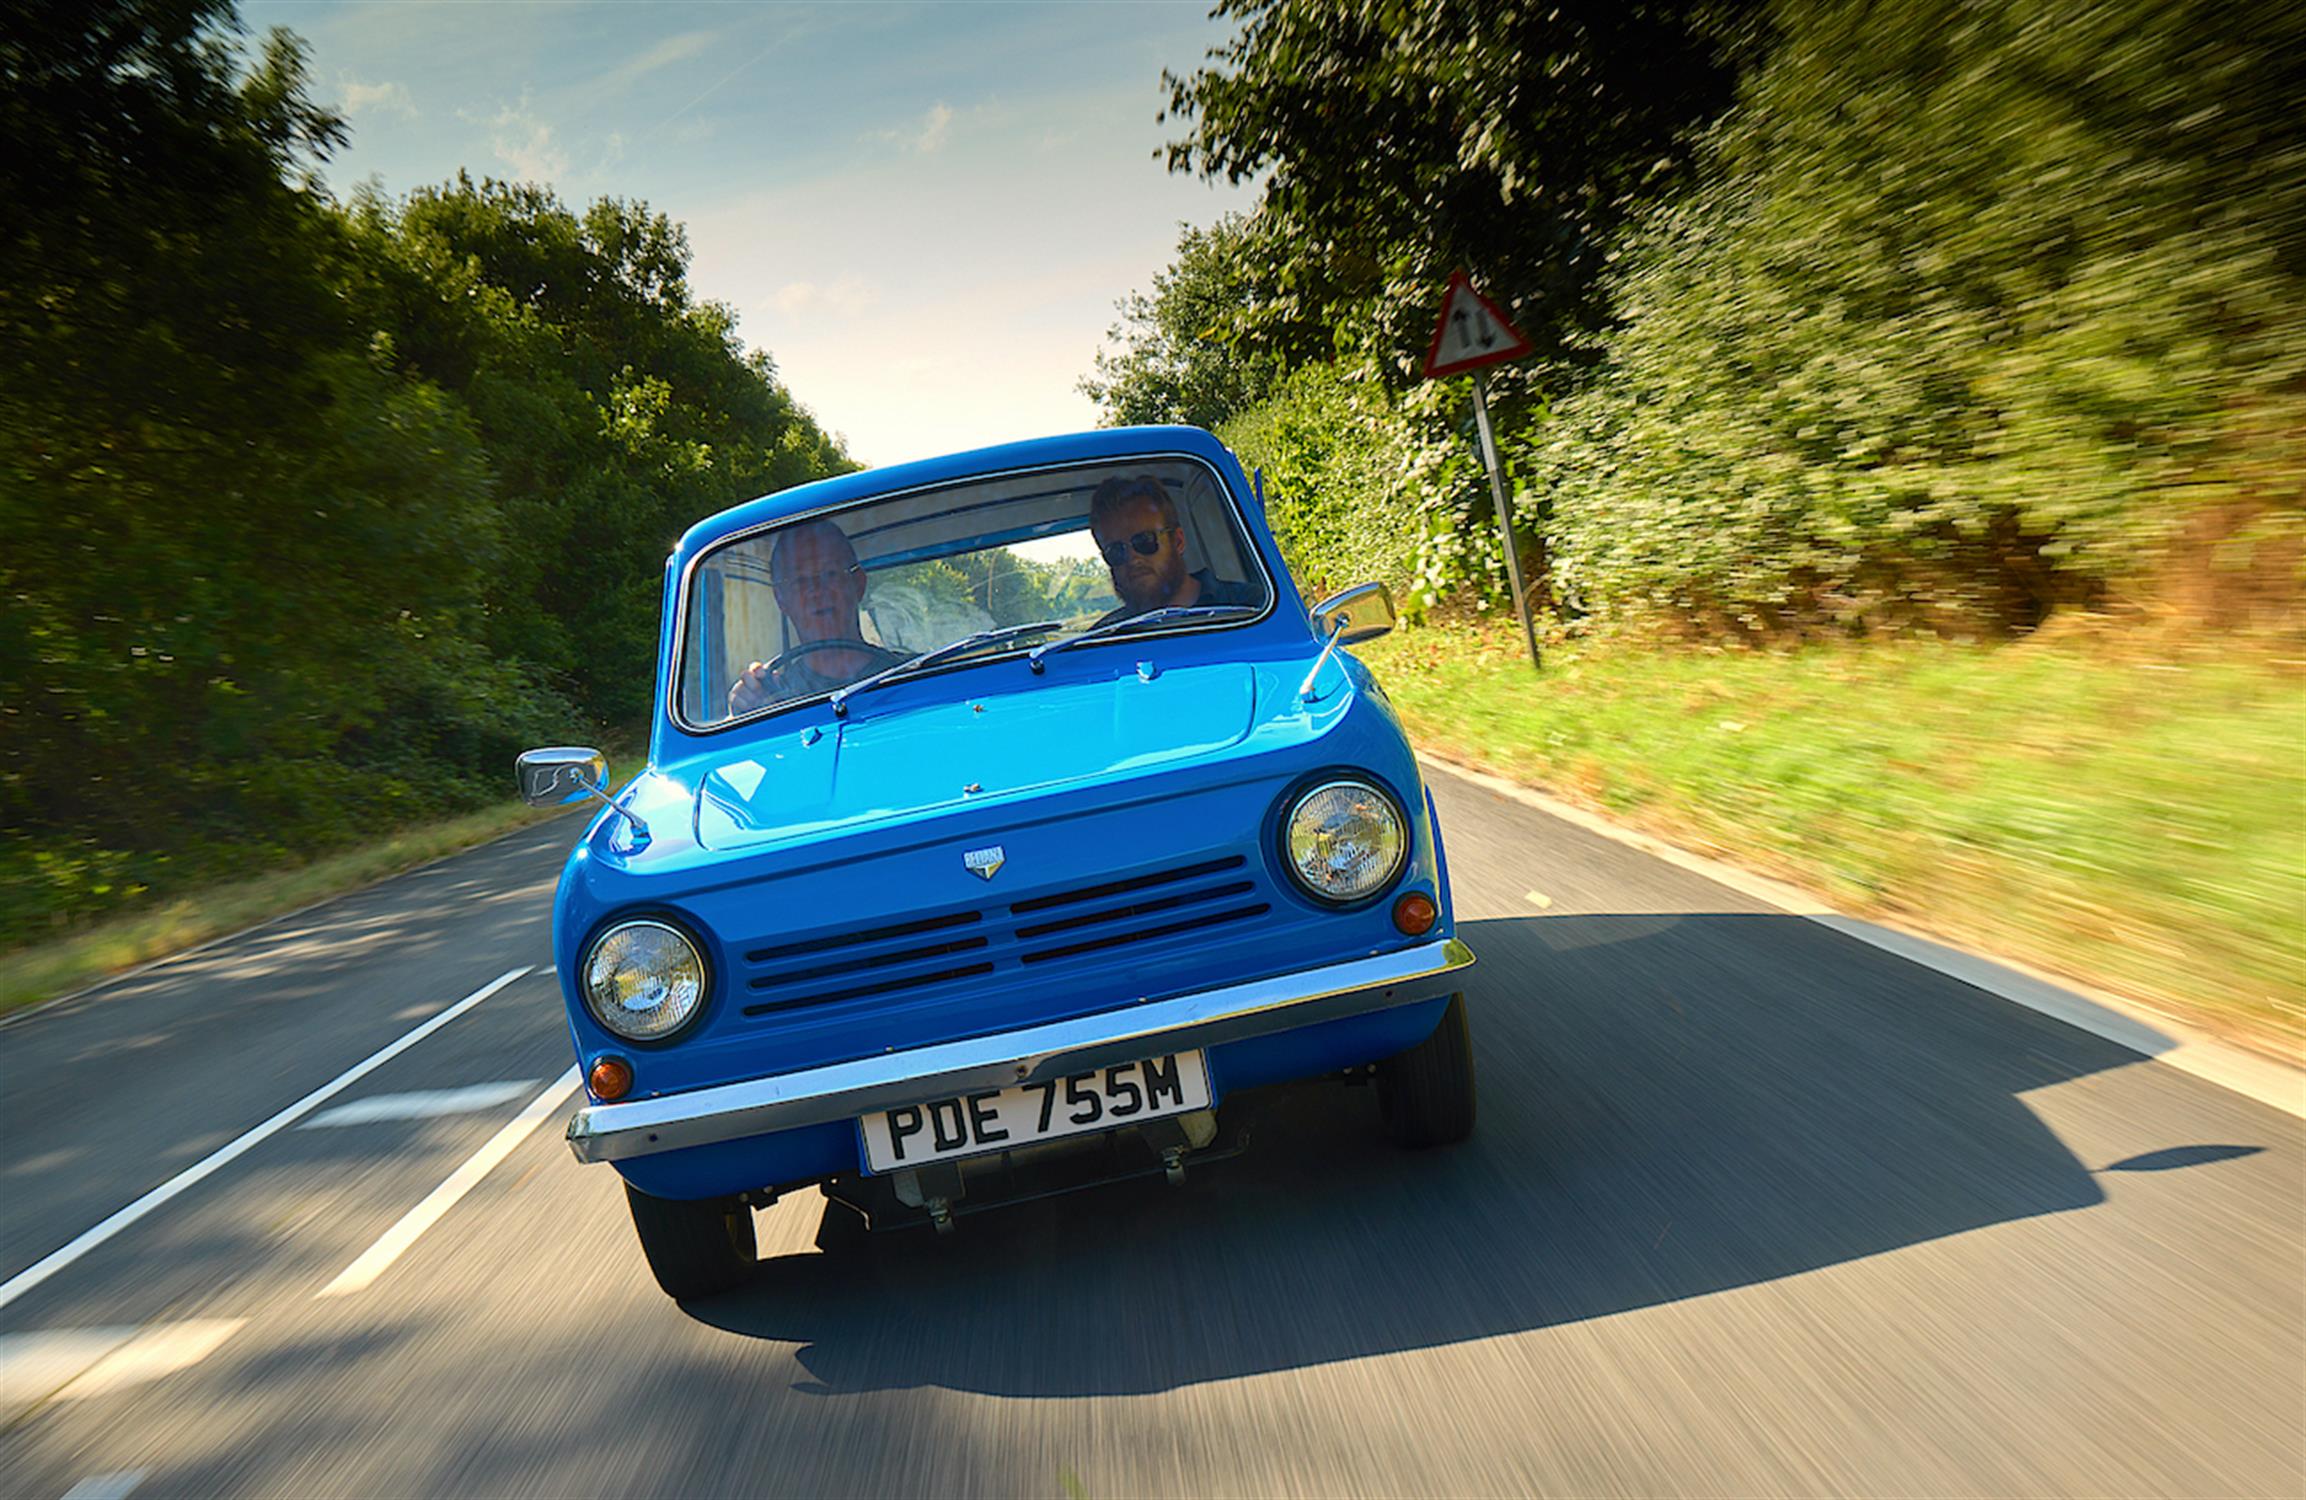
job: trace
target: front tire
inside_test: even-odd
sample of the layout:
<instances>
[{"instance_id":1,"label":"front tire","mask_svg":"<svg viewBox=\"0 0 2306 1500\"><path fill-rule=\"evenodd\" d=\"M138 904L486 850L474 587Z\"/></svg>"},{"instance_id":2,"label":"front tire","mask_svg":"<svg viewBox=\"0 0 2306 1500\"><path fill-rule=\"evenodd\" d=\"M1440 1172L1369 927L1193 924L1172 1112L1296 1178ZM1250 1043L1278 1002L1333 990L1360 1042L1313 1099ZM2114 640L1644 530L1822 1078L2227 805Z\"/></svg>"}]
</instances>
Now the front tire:
<instances>
[{"instance_id":1,"label":"front tire","mask_svg":"<svg viewBox=\"0 0 2306 1500\"><path fill-rule=\"evenodd\" d=\"M1430 1036L1414 1048L1377 1064L1379 1098L1388 1134L1397 1145L1416 1149L1460 1143L1472 1134L1476 1115L1475 1075L1464 999L1462 993L1452 996L1440 1022Z\"/></svg>"},{"instance_id":2,"label":"front tire","mask_svg":"<svg viewBox=\"0 0 2306 1500\"><path fill-rule=\"evenodd\" d=\"M673 1298L683 1300L707 1297L731 1290L749 1278L757 1267L757 1252L750 1209L736 1197L693 1201L658 1199L640 1192L627 1185L628 1204L645 1257L660 1287Z\"/></svg>"}]
</instances>

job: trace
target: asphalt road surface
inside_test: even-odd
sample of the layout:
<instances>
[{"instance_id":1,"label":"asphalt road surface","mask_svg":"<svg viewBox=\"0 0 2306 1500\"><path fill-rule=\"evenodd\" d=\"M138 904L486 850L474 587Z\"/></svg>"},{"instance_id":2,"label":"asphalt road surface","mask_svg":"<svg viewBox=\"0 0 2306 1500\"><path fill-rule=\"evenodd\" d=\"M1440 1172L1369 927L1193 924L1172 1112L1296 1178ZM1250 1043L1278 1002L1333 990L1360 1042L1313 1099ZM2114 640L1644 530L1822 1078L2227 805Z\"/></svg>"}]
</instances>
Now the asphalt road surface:
<instances>
[{"instance_id":1,"label":"asphalt road surface","mask_svg":"<svg viewBox=\"0 0 2306 1500\"><path fill-rule=\"evenodd\" d=\"M3 1029L0 1492L12 1496L835 1493L1108 1497L1195 1494L2301 1494L2306 1482L2306 1271L2299 1120L1467 784L1437 775L1463 934L1482 959L1467 990L1483 1092L1474 1142L1418 1155L1384 1145L1371 1091L1328 1084L1252 1094L1253 1150L1172 1187L1134 1182L965 1221L959 1234L820 1254L813 1193L761 1213L762 1278L744 1292L683 1308L649 1280L610 1168L579 1166L559 1139L570 1058L547 947L548 899L573 822L545 826L213 947ZM533 967L348 1082L345 1072L524 965ZM179 1191L60 1261L52 1254L172 1180ZM333 1094L266 1132L265 1123L332 1083ZM179 1174L241 1144L189 1186Z\"/></svg>"}]
</instances>

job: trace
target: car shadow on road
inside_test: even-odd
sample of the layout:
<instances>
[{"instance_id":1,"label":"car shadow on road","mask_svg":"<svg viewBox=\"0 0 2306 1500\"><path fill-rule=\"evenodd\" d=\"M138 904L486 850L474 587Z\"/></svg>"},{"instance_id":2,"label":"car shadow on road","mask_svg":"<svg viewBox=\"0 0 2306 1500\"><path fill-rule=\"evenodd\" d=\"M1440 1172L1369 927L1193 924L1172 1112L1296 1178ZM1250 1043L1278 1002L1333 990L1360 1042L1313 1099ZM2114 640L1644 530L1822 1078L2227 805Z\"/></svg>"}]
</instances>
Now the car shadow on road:
<instances>
[{"instance_id":1,"label":"car shadow on road","mask_svg":"<svg viewBox=\"0 0 2306 1500\"><path fill-rule=\"evenodd\" d=\"M1252 1150L1173 1189L1157 1181L1123 1184L966 1220L949 1240L897 1235L857 1251L772 1257L755 1286L687 1308L691 1316L730 1332L799 1343L807 1390L835 1393L928 1385L1022 1397L1136 1393L1559 1325L1772 1280L2007 1221L2100 1203L2098 1182L2018 1096L2032 1089L2140 1061L2138 1055L1796 917L1740 914L1536 917L1468 923L1462 933L1482 960L1467 988L1481 1084L1480 1127L1466 1146L1412 1154L1385 1145L1370 1090L1323 1083L1242 1096L1256 1116Z\"/></svg>"}]
</instances>

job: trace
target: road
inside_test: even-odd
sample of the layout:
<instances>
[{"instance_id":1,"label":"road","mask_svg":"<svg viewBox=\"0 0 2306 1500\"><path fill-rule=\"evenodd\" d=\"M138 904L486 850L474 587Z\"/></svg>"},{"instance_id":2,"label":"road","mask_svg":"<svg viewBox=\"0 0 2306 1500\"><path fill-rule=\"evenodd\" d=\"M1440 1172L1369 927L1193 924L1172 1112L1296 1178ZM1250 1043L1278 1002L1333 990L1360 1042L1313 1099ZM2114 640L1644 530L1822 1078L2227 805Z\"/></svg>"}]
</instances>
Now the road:
<instances>
[{"instance_id":1,"label":"road","mask_svg":"<svg viewBox=\"0 0 2306 1500\"><path fill-rule=\"evenodd\" d=\"M547 946L548 899L572 823L551 824L204 950L0 1031L8 1285L45 1257L510 971L534 966L0 1306L1 1492L11 1497L128 1495L1149 1494L2299 1494L2306 1489L2306 1145L2297 1119L1479 788L1437 775L1463 934L1482 958L1468 992L1484 1095L1474 1142L1427 1155L1386 1148L1369 1091L1324 1084L1253 1095L1254 1149L1175 1188L1134 1182L968 1221L958 1235L821 1255L814 1194L763 1211L759 1285L684 1309L649 1282L610 1170L572 1161L552 1113L358 1291L318 1296L560 1078L571 1063Z\"/></svg>"}]
</instances>

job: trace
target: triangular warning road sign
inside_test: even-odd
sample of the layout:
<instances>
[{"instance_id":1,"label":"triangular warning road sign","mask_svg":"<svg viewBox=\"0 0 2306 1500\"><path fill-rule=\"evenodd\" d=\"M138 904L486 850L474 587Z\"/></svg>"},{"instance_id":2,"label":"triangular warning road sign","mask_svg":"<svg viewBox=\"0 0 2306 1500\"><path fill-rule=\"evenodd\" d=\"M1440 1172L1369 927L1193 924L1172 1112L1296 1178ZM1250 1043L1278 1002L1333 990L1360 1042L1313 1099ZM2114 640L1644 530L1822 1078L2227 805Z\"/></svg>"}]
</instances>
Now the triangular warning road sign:
<instances>
[{"instance_id":1,"label":"triangular warning road sign","mask_svg":"<svg viewBox=\"0 0 2306 1500\"><path fill-rule=\"evenodd\" d=\"M1425 378L1441 378L1526 355L1534 348L1497 305L1474 290L1466 273L1459 271L1452 275L1424 368Z\"/></svg>"}]
</instances>

